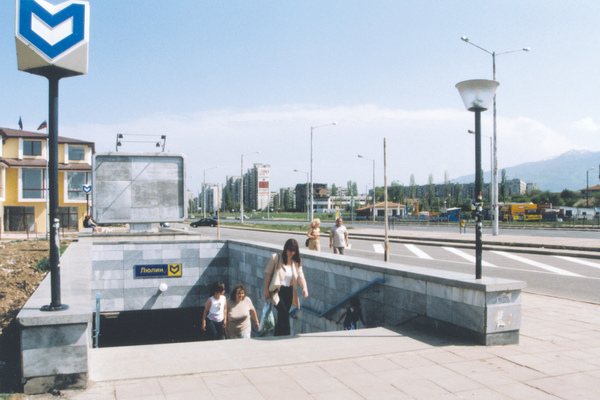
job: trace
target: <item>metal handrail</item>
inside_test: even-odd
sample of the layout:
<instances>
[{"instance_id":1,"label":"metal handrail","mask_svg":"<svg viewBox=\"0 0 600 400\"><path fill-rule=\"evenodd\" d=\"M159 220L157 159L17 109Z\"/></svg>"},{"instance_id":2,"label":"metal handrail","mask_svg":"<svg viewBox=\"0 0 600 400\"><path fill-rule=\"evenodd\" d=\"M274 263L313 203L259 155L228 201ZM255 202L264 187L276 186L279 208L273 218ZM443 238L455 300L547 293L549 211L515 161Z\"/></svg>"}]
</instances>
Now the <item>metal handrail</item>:
<instances>
[{"instance_id":1,"label":"metal handrail","mask_svg":"<svg viewBox=\"0 0 600 400\"><path fill-rule=\"evenodd\" d=\"M327 310L320 314L308 309L301 306L300 309L308 313L316 316L320 318L324 316L330 312L334 310L354 296L362 292L372 286L379 283L385 283L385 279L381 278L377 278L372 281L366 285L356 291L342 300L335 305L331 307Z\"/></svg>"}]
</instances>

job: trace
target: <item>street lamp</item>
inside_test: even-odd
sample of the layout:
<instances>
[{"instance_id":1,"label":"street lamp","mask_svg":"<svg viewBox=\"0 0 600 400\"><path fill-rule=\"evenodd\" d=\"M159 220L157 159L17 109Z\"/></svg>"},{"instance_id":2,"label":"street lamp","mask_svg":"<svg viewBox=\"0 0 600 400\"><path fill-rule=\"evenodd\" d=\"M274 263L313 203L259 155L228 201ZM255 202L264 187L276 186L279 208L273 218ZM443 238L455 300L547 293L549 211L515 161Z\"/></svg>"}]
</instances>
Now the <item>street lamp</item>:
<instances>
[{"instance_id":1,"label":"street lamp","mask_svg":"<svg viewBox=\"0 0 600 400\"><path fill-rule=\"evenodd\" d=\"M316 129L332 125L337 125L336 122L318 126L311 126L311 149L310 172L310 194L309 192L310 200L310 216L309 221L313 221L314 209L314 197L313 174L313 131Z\"/></svg>"},{"instance_id":2,"label":"street lamp","mask_svg":"<svg viewBox=\"0 0 600 400\"><path fill-rule=\"evenodd\" d=\"M206 171L209 170L215 169L217 168L216 166L214 167L208 168L203 170L203 214L203 218L206 218L206 175Z\"/></svg>"},{"instance_id":3,"label":"street lamp","mask_svg":"<svg viewBox=\"0 0 600 400\"><path fill-rule=\"evenodd\" d=\"M486 137L490 139L490 159L491 167L490 171L492 175L493 169L493 162L492 143L492 136L485 135L481 135L482 137ZM491 183L490 186L490 200L491 198L490 204L493 200L493 188ZM469 130L467 131L471 134L475 134L475 132L471 130Z\"/></svg>"},{"instance_id":4,"label":"street lamp","mask_svg":"<svg viewBox=\"0 0 600 400\"><path fill-rule=\"evenodd\" d=\"M496 96L494 94L493 103L493 162L492 181L492 211L493 215L492 228L492 233L495 237L499 233L498 222L499 209L498 204L498 172L497 149L497 128ZM491 55L492 55L493 67L493 80L496 81L496 65L495 60L497 55L505 54L523 51L530 51L529 47L508 51L498 53L490 51L471 42L467 37L463 36L462 35L461 40L476 47L481 50Z\"/></svg>"},{"instance_id":5,"label":"street lamp","mask_svg":"<svg viewBox=\"0 0 600 400\"><path fill-rule=\"evenodd\" d=\"M242 154L241 157L241 165L240 196L240 220L242 225L244 222L244 205L243 198L244 188L243 179L244 175L243 170L243 166L244 154ZM261 154L259 153L261 152L257 151L256 152L248 153L244 155Z\"/></svg>"},{"instance_id":6,"label":"street lamp","mask_svg":"<svg viewBox=\"0 0 600 400\"><path fill-rule=\"evenodd\" d=\"M308 200L308 189L309 177L309 173L307 172L296 169L294 169L294 172L303 173L307 174L306 175L306 179L305 196L305 206L307 214L307 219L310 224L311 220L309 219Z\"/></svg>"},{"instance_id":7,"label":"street lamp","mask_svg":"<svg viewBox=\"0 0 600 400\"><path fill-rule=\"evenodd\" d=\"M372 221L375 222L375 160L373 159L368 158L361 155L358 155L359 158L370 160L373 162L373 204L372 217Z\"/></svg>"},{"instance_id":8,"label":"street lamp","mask_svg":"<svg viewBox=\"0 0 600 400\"><path fill-rule=\"evenodd\" d=\"M456 87L459 91L466 108L475 113L475 143L476 161L475 165L476 171L475 177L476 215L476 279L481 279L482 275L482 207L481 180L481 112L487 110L494 96L497 87L499 83L495 81L485 80L468 80L457 83Z\"/></svg>"},{"instance_id":9,"label":"street lamp","mask_svg":"<svg viewBox=\"0 0 600 400\"><path fill-rule=\"evenodd\" d=\"M591 171L595 169L592 167L586 171L586 207L589 207L589 171Z\"/></svg>"}]
</instances>

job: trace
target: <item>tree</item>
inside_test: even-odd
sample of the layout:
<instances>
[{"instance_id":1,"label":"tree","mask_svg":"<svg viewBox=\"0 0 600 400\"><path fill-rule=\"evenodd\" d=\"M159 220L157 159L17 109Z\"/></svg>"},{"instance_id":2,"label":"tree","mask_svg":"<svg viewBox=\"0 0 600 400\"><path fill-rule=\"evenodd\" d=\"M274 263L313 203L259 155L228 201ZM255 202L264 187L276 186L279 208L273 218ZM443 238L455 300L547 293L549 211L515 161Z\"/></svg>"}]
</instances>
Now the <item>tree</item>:
<instances>
[{"instance_id":1,"label":"tree","mask_svg":"<svg viewBox=\"0 0 600 400\"><path fill-rule=\"evenodd\" d=\"M507 182L506 173L505 169L501 169L501 184L499 190L503 202L507 201L506 200L507 190Z\"/></svg>"},{"instance_id":2,"label":"tree","mask_svg":"<svg viewBox=\"0 0 600 400\"><path fill-rule=\"evenodd\" d=\"M336 196L338 191L337 187L334 182L331 187L331 196Z\"/></svg>"},{"instance_id":3,"label":"tree","mask_svg":"<svg viewBox=\"0 0 600 400\"><path fill-rule=\"evenodd\" d=\"M428 185L428 191L427 202L430 208L430 210L433 205L433 201L435 197L435 189L433 181L434 181L433 174L429 174Z\"/></svg>"},{"instance_id":4,"label":"tree","mask_svg":"<svg viewBox=\"0 0 600 400\"><path fill-rule=\"evenodd\" d=\"M393 181L388 189L388 193L390 197L390 201L399 204L403 204L404 202L404 187L397 181Z\"/></svg>"}]
</instances>

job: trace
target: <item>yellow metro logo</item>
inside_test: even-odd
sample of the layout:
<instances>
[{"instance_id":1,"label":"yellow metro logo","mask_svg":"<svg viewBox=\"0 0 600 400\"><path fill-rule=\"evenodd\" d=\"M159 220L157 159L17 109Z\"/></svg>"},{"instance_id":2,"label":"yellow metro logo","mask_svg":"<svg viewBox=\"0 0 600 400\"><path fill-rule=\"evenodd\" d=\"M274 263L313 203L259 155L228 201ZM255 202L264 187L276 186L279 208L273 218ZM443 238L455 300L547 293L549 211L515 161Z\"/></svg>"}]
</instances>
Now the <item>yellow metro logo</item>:
<instances>
[{"instance_id":1,"label":"yellow metro logo","mask_svg":"<svg viewBox=\"0 0 600 400\"><path fill-rule=\"evenodd\" d=\"M181 264L169 264L168 269L168 276L181 276L182 271Z\"/></svg>"}]
</instances>

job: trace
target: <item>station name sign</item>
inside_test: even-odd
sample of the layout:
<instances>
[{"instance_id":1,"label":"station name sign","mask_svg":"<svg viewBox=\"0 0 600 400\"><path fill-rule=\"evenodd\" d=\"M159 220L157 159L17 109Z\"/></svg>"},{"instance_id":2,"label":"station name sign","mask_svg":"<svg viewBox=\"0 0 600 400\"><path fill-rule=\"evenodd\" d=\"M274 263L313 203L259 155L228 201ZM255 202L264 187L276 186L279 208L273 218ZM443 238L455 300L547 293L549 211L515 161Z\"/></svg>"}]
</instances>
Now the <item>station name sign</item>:
<instances>
[{"instance_id":1,"label":"station name sign","mask_svg":"<svg viewBox=\"0 0 600 400\"><path fill-rule=\"evenodd\" d=\"M134 265L135 271L135 278L161 278L182 277L182 264L156 264L154 265Z\"/></svg>"}]
</instances>

